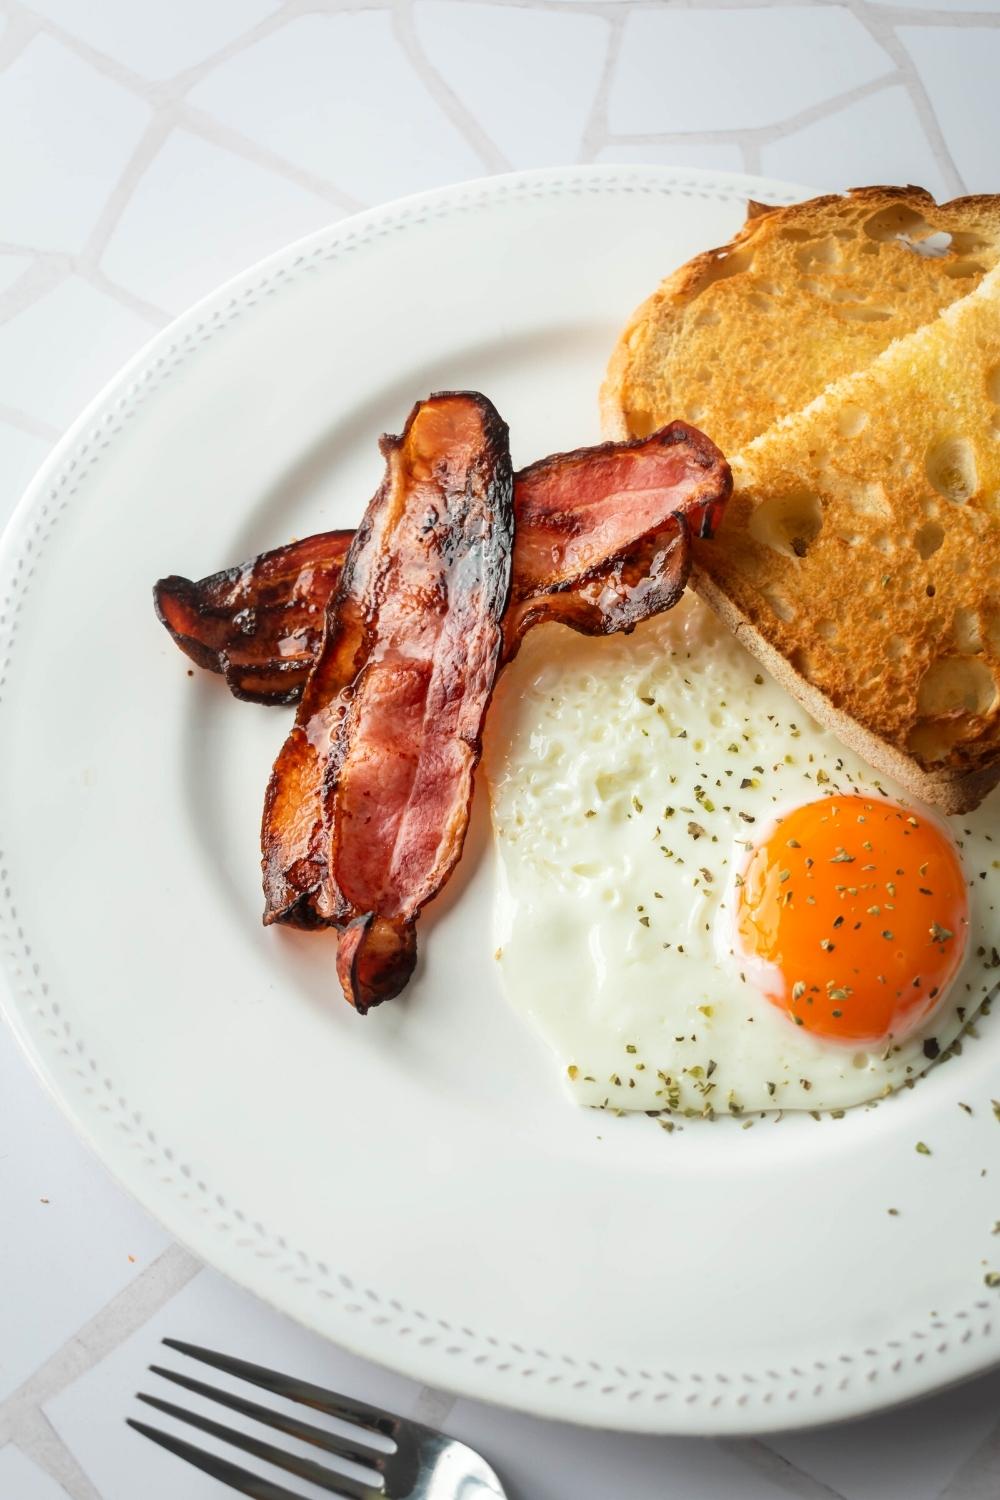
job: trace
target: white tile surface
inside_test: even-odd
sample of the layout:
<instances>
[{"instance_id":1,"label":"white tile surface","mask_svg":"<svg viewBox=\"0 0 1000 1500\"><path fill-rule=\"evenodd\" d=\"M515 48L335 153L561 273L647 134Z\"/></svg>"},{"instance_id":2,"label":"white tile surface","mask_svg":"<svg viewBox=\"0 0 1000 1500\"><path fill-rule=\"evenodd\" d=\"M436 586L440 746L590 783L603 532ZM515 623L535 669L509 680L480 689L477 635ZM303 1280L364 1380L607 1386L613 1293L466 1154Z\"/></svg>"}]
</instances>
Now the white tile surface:
<instances>
[{"instance_id":1,"label":"white tile surface","mask_svg":"<svg viewBox=\"0 0 1000 1500\"><path fill-rule=\"evenodd\" d=\"M339 1350L254 1300L214 1273L205 1270L147 1323L68 1389L45 1404L46 1413L106 1500L135 1500L140 1478L142 1500L217 1500L220 1491L213 1481L180 1467L175 1459L162 1454L124 1426L125 1415L160 1423L160 1419L134 1400L137 1390L188 1401L146 1373L151 1362L194 1375L223 1388L240 1389L239 1385L164 1348L159 1341L167 1336L218 1349L387 1407L403 1415L410 1415L421 1388ZM272 1403L280 1409L293 1409L276 1399ZM192 1399L191 1406L208 1409ZM108 1416L95 1422L97 1412ZM232 1425L247 1425L237 1418Z\"/></svg>"},{"instance_id":2,"label":"white tile surface","mask_svg":"<svg viewBox=\"0 0 1000 1500\"><path fill-rule=\"evenodd\" d=\"M925 187L940 201L951 196L912 102L903 86L894 85L799 129L762 148L761 167L768 175L809 184L819 189L841 189L866 183L915 183Z\"/></svg>"},{"instance_id":3,"label":"white tile surface","mask_svg":"<svg viewBox=\"0 0 1000 1500\"><path fill-rule=\"evenodd\" d=\"M278 175L184 130L176 130L169 136L132 196L102 258L102 269L118 283L149 301L176 313L244 267L298 237L331 221L339 215L325 200Z\"/></svg>"},{"instance_id":4,"label":"white tile surface","mask_svg":"<svg viewBox=\"0 0 1000 1500\"><path fill-rule=\"evenodd\" d=\"M172 0L167 4L136 3L132 0L98 0L98 4L80 0L31 0L32 10L98 50L153 80L164 78L191 67L241 35L278 9L278 0Z\"/></svg>"},{"instance_id":5,"label":"white tile surface","mask_svg":"<svg viewBox=\"0 0 1000 1500\"><path fill-rule=\"evenodd\" d=\"M855 18L838 5L813 8L703 9L650 8L629 13L608 106L609 129L618 134L745 129L770 125L885 74L893 68L890 58Z\"/></svg>"},{"instance_id":6,"label":"white tile surface","mask_svg":"<svg viewBox=\"0 0 1000 1500\"><path fill-rule=\"evenodd\" d=\"M84 1322L135 1277L170 1241L116 1186L75 1136L29 1070L9 1031L0 1026L0 1287L4 1288L0 1326L0 1401L12 1392Z\"/></svg>"},{"instance_id":7,"label":"white tile surface","mask_svg":"<svg viewBox=\"0 0 1000 1500\"><path fill-rule=\"evenodd\" d=\"M648 164L739 171L745 170L743 150L736 143L705 143L681 142L659 144L653 143L611 142L600 149L595 158L598 162Z\"/></svg>"},{"instance_id":8,"label":"white tile surface","mask_svg":"<svg viewBox=\"0 0 1000 1500\"><path fill-rule=\"evenodd\" d=\"M380 10L324 16L305 16L223 64L191 92L191 102L364 202L373 202L481 172L483 163L450 122L441 106L432 98L394 42L390 17Z\"/></svg>"},{"instance_id":9,"label":"white tile surface","mask_svg":"<svg viewBox=\"0 0 1000 1500\"><path fill-rule=\"evenodd\" d=\"M8 290L33 263L31 257L12 254L2 254L0 258L0 294Z\"/></svg>"},{"instance_id":10,"label":"white tile surface","mask_svg":"<svg viewBox=\"0 0 1000 1500\"><path fill-rule=\"evenodd\" d=\"M38 35L0 76L0 139L8 144L3 153L3 191L0 195L0 240L45 249L80 250L150 118L149 105L101 75L55 40Z\"/></svg>"},{"instance_id":11,"label":"white tile surface","mask_svg":"<svg viewBox=\"0 0 1000 1500\"><path fill-rule=\"evenodd\" d=\"M5 525L27 485L48 453L51 445L45 440L11 426L5 422L0 422L0 530Z\"/></svg>"},{"instance_id":12,"label":"white tile surface","mask_svg":"<svg viewBox=\"0 0 1000 1500\"><path fill-rule=\"evenodd\" d=\"M935 110L948 147L968 192L996 192L998 183L996 90L1000 69L1000 29L971 26L963 29L917 28L899 27L899 36L912 57Z\"/></svg>"},{"instance_id":13,"label":"white tile surface","mask_svg":"<svg viewBox=\"0 0 1000 1500\"><path fill-rule=\"evenodd\" d=\"M1000 1415L1000 1374L994 1374L930 1400L840 1428L811 1433L786 1435L770 1439L770 1445L808 1473L823 1481L849 1500L937 1500L966 1455L972 1452L993 1428ZM1000 1475L993 1474L994 1493L1000 1493Z\"/></svg>"},{"instance_id":14,"label":"white tile surface","mask_svg":"<svg viewBox=\"0 0 1000 1500\"><path fill-rule=\"evenodd\" d=\"M579 159L584 128L596 94L610 38L608 23L598 17L580 14L561 15L525 8L473 3L453 4L446 0L417 0L415 7L417 33L431 63L484 128L512 167L559 164ZM494 64L498 57L518 58L515 103L509 71ZM558 92L559 109L552 108L553 88Z\"/></svg>"},{"instance_id":15,"label":"white tile surface","mask_svg":"<svg viewBox=\"0 0 1000 1500\"><path fill-rule=\"evenodd\" d=\"M66 1500L66 1491L40 1470L12 1444L0 1450L0 1495L5 1500Z\"/></svg>"},{"instance_id":16,"label":"white tile surface","mask_svg":"<svg viewBox=\"0 0 1000 1500\"><path fill-rule=\"evenodd\" d=\"M0 403L25 411L35 418L64 427L115 372L153 333L156 327L78 277L70 277L6 323L0 343Z\"/></svg>"},{"instance_id":17,"label":"white tile surface","mask_svg":"<svg viewBox=\"0 0 1000 1500\"><path fill-rule=\"evenodd\" d=\"M998 9L996 0L955 0L951 5L945 0L863 0L867 4L882 4L891 8L915 11L933 11L939 13L950 9L967 13L989 13L996 14Z\"/></svg>"},{"instance_id":18,"label":"white tile surface","mask_svg":"<svg viewBox=\"0 0 1000 1500\"><path fill-rule=\"evenodd\" d=\"M825 187L913 177L940 194L958 169L972 189L998 189L1000 0L801 0L681 0L677 3L455 0L24 0L0 23L0 317L0 526L62 425L157 325L155 308L176 310L237 269L347 208L501 166L586 160L761 170ZM26 1447L0 1446L0 1500L209 1500L221 1491L127 1431L121 1421L164 1332L200 1339L445 1425L495 1458L514 1500L992 1500L1000 1493L1000 1372L913 1408L827 1431L729 1445L591 1434L449 1399L334 1350L207 1272L191 1282L192 1261L168 1243L89 1158L0 1029L0 1444L12 1431ZM126 169L152 120L166 137L139 172ZM621 44L611 78L602 77L608 39L619 28ZM89 241L99 221L109 233L99 267ZM35 255L40 274L62 281L36 301ZM28 1396L4 1399L29 1377Z\"/></svg>"}]
</instances>

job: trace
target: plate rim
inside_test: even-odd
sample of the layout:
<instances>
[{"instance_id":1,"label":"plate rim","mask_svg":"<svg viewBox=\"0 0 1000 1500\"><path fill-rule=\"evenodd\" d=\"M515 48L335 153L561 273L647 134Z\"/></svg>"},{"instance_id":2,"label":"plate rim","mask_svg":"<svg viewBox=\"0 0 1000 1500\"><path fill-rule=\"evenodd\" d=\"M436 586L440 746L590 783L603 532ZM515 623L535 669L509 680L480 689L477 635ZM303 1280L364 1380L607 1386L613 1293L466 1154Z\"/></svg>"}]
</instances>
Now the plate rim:
<instances>
[{"instance_id":1,"label":"plate rim","mask_svg":"<svg viewBox=\"0 0 1000 1500\"><path fill-rule=\"evenodd\" d=\"M231 1241L207 1224L171 1211L173 1200L141 1166L131 1171L102 1144L93 1107L89 1111L58 1076L55 1061L28 1026L21 1009L33 1003L29 989L19 986L9 963L0 957L0 1008L28 1061L76 1133L120 1185L177 1240L204 1261L274 1307L353 1352L411 1377L537 1416L555 1418L583 1425L674 1435L739 1435L832 1423L904 1403L987 1370L1000 1359L1000 1346L986 1317L978 1340L967 1338L972 1310L955 1313L957 1338L924 1349L940 1358L902 1372L889 1347L862 1351L872 1361L863 1376L826 1389L822 1400L795 1384L801 1377L814 1384L817 1373L794 1369L774 1379L771 1395L751 1396L748 1386L734 1399L726 1399L725 1387L741 1378L729 1372L693 1373L673 1387L680 1399L658 1405L635 1401L627 1379L584 1393L566 1384L505 1380L489 1361L464 1364L452 1374L437 1354L401 1340L373 1354L365 1335L366 1323L329 1304L329 1315L309 1317L302 1305L280 1295L280 1280L266 1271L267 1262L239 1256ZM814 195L814 189L745 174L653 166L604 164L563 168L542 168L479 178L411 195L336 221L294 241L224 281L151 337L91 400L53 448L22 495L0 537L0 588L13 582L23 564L28 529L47 517L46 494L51 505L50 530L85 472L115 429L116 414L132 408L157 386L171 351L181 350L171 368L190 357L204 328L220 328L254 302L254 293L277 277L289 282L322 252L334 258L355 240L361 247L372 234L422 224L438 210L442 216L530 196L618 190L700 196L754 196L785 203ZM10 898L1 881L0 936L10 937ZM15 629L0 616L0 651ZM898 1377L893 1390L874 1377L883 1370ZM35 547L29 575L42 557L45 541ZM980 1300L973 1307L988 1314L992 1304ZM6 661L0 654L0 691Z\"/></svg>"}]
</instances>

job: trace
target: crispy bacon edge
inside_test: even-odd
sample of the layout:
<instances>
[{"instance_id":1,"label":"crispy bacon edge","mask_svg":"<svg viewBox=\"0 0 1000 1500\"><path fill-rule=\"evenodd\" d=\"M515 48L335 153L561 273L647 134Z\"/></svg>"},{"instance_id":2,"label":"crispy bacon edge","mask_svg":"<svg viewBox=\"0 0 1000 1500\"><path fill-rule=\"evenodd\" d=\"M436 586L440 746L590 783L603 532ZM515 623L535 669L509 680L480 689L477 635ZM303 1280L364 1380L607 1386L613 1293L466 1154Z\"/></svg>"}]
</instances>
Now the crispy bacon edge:
<instances>
[{"instance_id":1,"label":"crispy bacon edge","mask_svg":"<svg viewBox=\"0 0 1000 1500\"><path fill-rule=\"evenodd\" d=\"M690 537L710 538L719 524L732 489L732 474L722 453L701 431L677 420L647 437L555 454L524 469L516 476L515 501L518 520L511 604L505 621L505 660L511 660L528 628L544 621L556 621L587 635L631 632L641 622L676 605L690 574Z\"/></svg>"},{"instance_id":2,"label":"crispy bacon edge","mask_svg":"<svg viewBox=\"0 0 1000 1500\"><path fill-rule=\"evenodd\" d=\"M346 997L361 1013L402 990L416 962L416 915L449 878L464 842L485 714L503 655L503 619L508 604L514 535L513 486L506 426L486 398L474 393L439 393L413 408L401 437L382 439L387 472L353 540L328 611L325 640L268 786L262 823L262 866L266 899L265 921L339 927L337 973Z\"/></svg>"},{"instance_id":3,"label":"crispy bacon edge","mask_svg":"<svg viewBox=\"0 0 1000 1500\"><path fill-rule=\"evenodd\" d=\"M236 698L266 704L289 704L297 702L322 640L326 612L355 532L348 530L324 532L259 555L250 562L195 581L175 574L158 580L153 589L156 614L180 649L198 666L222 675Z\"/></svg>"},{"instance_id":4,"label":"crispy bacon edge","mask_svg":"<svg viewBox=\"0 0 1000 1500\"><path fill-rule=\"evenodd\" d=\"M555 454L522 470L513 481L516 528L511 602L505 620L505 660L512 658L527 628L551 619L591 635L624 631L675 604L687 578L687 528L698 539L713 536L732 486L728 465L715 445L695 428L677 420L649 437ZM263 554L251 562L195 582L178 575L159 580L154 589L156 612L178 645L197 665L222 673L236 698L270 704L296 703L321 646L325 617L354 533L333 530ZM654 470L661 483L648 483Z\"/></svg>"},{"instance_id":5,"label":"crispy bacon edge","mask_svg":"<svg viewBox=\"0 0 1000 1500\"><path fill-rule=\"evenodd\" d=\"M553 455L517 475L515 498L519 521L514 584L504 623L504 660L510 660L529 626L549 618L592 635L631 630L639 621L672 606L683 591L689 567L689 533L711 537L731 489L731 476L721 452L696 429L677 421L651 437ZM156 588L157 613L177 642L196 663L224 673L235 695L259 701L295 701L315 653L324 593L329 604L353 533L331 532L308 538L196 583L177 577L161 580ZM369 912L349 919L338 944L338 971L347 994L362 1012L403 987L416 960L413 923L398 928ZM308 927L327 922L305 902L266 918ZM296 647L286 658L273 656L277 641ZM653 523L644 534L635 534L644 521Z\"/></svg>"}]
</instances>

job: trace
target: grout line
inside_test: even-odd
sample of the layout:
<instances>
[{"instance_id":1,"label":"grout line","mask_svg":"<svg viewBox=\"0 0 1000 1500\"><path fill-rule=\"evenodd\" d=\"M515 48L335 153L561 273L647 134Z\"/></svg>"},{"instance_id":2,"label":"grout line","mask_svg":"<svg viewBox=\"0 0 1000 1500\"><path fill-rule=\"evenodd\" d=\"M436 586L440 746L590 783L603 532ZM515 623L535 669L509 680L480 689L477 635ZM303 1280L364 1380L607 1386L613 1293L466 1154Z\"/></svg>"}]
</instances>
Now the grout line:
<instances>
[{"instance_id":1,"label":"grout line","mask_svg":"<svg viewBox=\"0 0 1000 1500\"><path fill-rule=\"evenodd\" d=\"M355 213L366 207L365 203L339 187L330 180L297 165L289 159L251 139L236 129L228 126L208 112L182 100L177 107L177 125L200 136L221 149L227 149L264 169L278 174L324 200L340 213Z\"/></svg>"},{"instance_id":2,"label":"grout line","mask_svg":"<svg viewBox=\"0 0 1000 1500\"><path fill-rule=\"evenodd\" d=\"M327 9L313 0L291 0L281 9L199 63L165 80L150 80L52 22L31 17L36 28L55 39L96 70L139 97L158 113L171 106L169 112L173 124L187 128L216 145L280 175L321 197L343 213L357 212L368 205L331 181L304 169L187 102L185 95L211 71L298 17ZM29 15L19 3L11 12L18 17ZM141 141L136 154L144 149Z\"/></svg>"},{"instance_id":3,"label":"grout line","mask_svg":"<svg viewBox=\"0 0 1000 1500\"><path fill-rule=\"evenodd\" d=\"M175 317L172 312L140 297L109 277L99 267L88 270L82 269L79 274L98 290L113 298L138 316L149 322L157 329L164 327Z\"/></svg>"},{"instance_id":4,"label":"grout line","mask_svg":"<svg viewBox=\"0 0 1000 1500\"><path fill-rule=\"evenodd\" d=\"M138 96L157 113L173 104L173 119L220 145L281 174L325 198L343 211L354 212L367 205L329 182L304 171L234 130L230 130L207 114L186 103L185 96L204 76L301 14L307 14L321 8L309 0L293 0L196 65L165 80L150 80L49 20L36 17L19 2L9 5L13 23L47 34L107 78ZM0 44L0 67L4 45Z\"/></svg>"},{"instance_id":5,"label":"grout line","mask_svg":"<svg viewBox=\"0 0 1000 1500\"><path fill-rule=\"evenodd\" d=\"M72 271L72 257L51 255L46 257L37 257L0 296L0 325L7 323L55 289Z\"/></svg>"},{"instance_id":6,"label":"grout line","mask_svg":"<svg viewBox=\"0 0 1000 1500\"><path fill-rule=\"evenodd\" d=\"M1000 1490L1000 1423L998 1423L981 1443L960 1465L939 1496L939 1500L995 1500Z\"/></svg>"},{"instance_id":7,"label":"grout line","mask_svg":"<svg viewBox=\"0 0 1000 1500\"><path fill-rule=\"evenodd\" d=\"M689 132L680 131L643 133L611 132L606 139L606 145L625 144L652 145L693 144L698 145L733 144L753 152L807 126L834 115L858 102L901 84L903 80L898 70L893 70L877 78L814 105L807 106L793 115L765 126Z\"/></svg>"},{"instance_id":8,"label":"grout line","mask_svg":"<svg viewBox=\"0 0 1000 1500\"><path fill-rule=\"evenodd\" d=\"M174 112L168 105L156 111L119 176L115 186L107 198L80 256L80 263L88 268L96 268L116 228L131 202L134 192L173 128Z\"/></svg>"},{"instance_id":9,"label":"grout line","mask_svg":"<svg viewBox=\"0 0 1000 1500\"><path fill-rule=\"evenodd\" d=\"M609 132L601 145L611 147L624 144L636 145L667 146L677 144L706 145L729 144L739 146L766 134L765 144L769 143L770 133L775 127L762 127L723 129L694 132L677 131L661 132Z\"/></svg>"},{"instance_id":10,"label":"grout line","mask_svg":"<svg viewBox=\"0 0 1000 1500\"><path fill-rule=\"evenodd\" d=\"M899 70L893 67L877 78L809 106L770 125L736 132L741 144L762 146L769 144L819 121L823 120L853 105L882 92L900 82ZM728 132L731 139L734 132Z\"/></svg>"},{"instance_id":11,"label":"grout line","mask_svg":"<svg viewBox=\"0 0 1000 1500\"><path fill-rule=\"evenodd\" d=\"M479 157L485 167L493 173L510 170L510 163L469 109L463 103L428 57L418 36L414 18L412 0L395 0L392 11L392 27L394 37L416 76L436 106Z\"/></svg>"},{"instance_id":12,"label":"grout line","mask_svg":"<svg viewBox=\"0 0 1000 1500\"><path fill-rule=\"evenodd\" d=\"M609 33L605 57L596 93L582 133L580 159L584 163L593 162L609 141L608 122L608 103L618 61L627 18L627 9L623 10L609 20Z\"/></svg>"},{"instance_id":13,"label":"grout line","mask_svg":"<svg viewBox=\"0 0 1000 1500\"><path fill-rule=\"evenodd\" d=\"M32 262L11 285L0 294L0 328L52 293L65 281L75 275L87 281L97 290L111 297L156 328L164 327L172 315L165 310L137 296L105 275L96 265L89 249L77 256L55 252L38 252L25 248L0 246L0 254L7 253L31 256ZM40 424L27 413L17 413L11 408L4 419L29 430L45 427L38 435L52 436L47 424ZM108 203L118 199L117 189Z\"/></svg>"},{"instance_id":14,"label":"grout line","mask_svg":"<svg viewBox=\"0 0 1000 1500\"><path fill-rule=\"evenodd\" d=\"M34 34L43 34L61 45L95 70L154 106L170 85L146 79L132 69L46 18L36 14L19 1L8 6L11 25L30 25Z\"/></svg>"},{"instance_id":15,"label":"grout line","mask_svg":"<svg viewBox=\"0 0 1000 1500\"><path fill-rule=\"evenodd\" d=\"M101 1500L101 1496L76 1458L41 1410L36 1409L24 1423L15 1446L43 1472L58 1485L69 1500Z\"/></svg>"},{"instance_id":16,"label":"grout line","mask_svg":"<svg viewBox=\"0 0 1000 1500\"><path fill-rule=\"evenodd\" d=\"M766 144L783 134L785 128L783 123L779 128L774 126L712 130L696 132L675 131L661 132L610 132L602 145L611 146L626 144L633 145L667 146L677 144L708 145L724 144L745 145L749 143Z\"/></svg>"},{"instance_id":17,"label":"grout line","mask_svg":"<svg viewBox=\"0 0 1000 1500\"><path fill-rule=\"evenodd\" d=\"M164 81L149 80L105 53L91 46L52 22L39 20L36 25L101 73L139 97L158 113L165 110L173 124L183 125L219 145L283 175L348 212L357 211L366 205L327 180L306 171L213 118L209 113L187 103L185 96L205 75L299 15L317 9L307 0L292 0L292 2L198 64ZM136 155L142 154L144 142L140 141ZM149 129L156 129L156 116ZM19 5L15 14L23 14Z\"/></svg>"},{"instance_id":18,"label":"grout line","mask_svg":"<svg viewBox=\"0 0 1000 1500\"><path fill-rule=\"evenodd\" d=\"M12 18L48 35L104 76L141 98L153 108L182 96L206 74L244 49L285 24L289 7L283 7L196 64L165 79L149 78L46 17L36 16L22 0L10 0L8 8Z\"/></svg>"},{"instance_id":19,"label":"grout line","mask_svg":"<svg viewBox=\"0 0 1000 1500\"><path fill-rule=\"evenodd\" d=\"M873 18L883 20L890 26L925 26L929 29L944 26L959 28L975 26L993 28L1000 26L1000 11L980 12L956 10L952 11L942 8L938 10L925 10L901 6L892 6L880 3L876 0L868 0L868 11Z\"/></svg>"},{"instance_id":20,"label":"grout line","mask_svg":"<svg viewBox=\"0 0 1000 1500\"><path fill-rule=\"evenodd\" d=\"M758 1439L718 1440L716 1446L766 1478L778 1489L797 1500L846 1500L845 1496L792 1463L768 1444Z\"/></svg>"},{"instance_id":21,"label":"grout line","mask_svg":"<svg viewBox=\"0 0 1000 1500\"><path fill-rule=\"evenodd\" d=\"M151 120L107 199L80 255L44 258L44 265L26 272L0 299L0 322L18 313L55 288L64 276L75 273L158 329L168 322L171 314L117 283L100 269L100 259L133 199L137 187L174 127L180 123L217 146L275 173L324 199L336 212L332 217L360 209L366 205L325 180L308 173L186 103L182 96L213 68L283 25L291 15L309 9L309 0L294 0L198 64L165 81L149 80L46 19L35 16L16 0L7 0L8 29L0 45L0 70L36 35L44 33L108 79L141 98L154 111ZM6 419L24 428L30 420L13 415Z\"/></svg>"},{"instance_id":22,"label":"grout line","mask_svg":"<svg viewBox=\"0 0 1000 1500\"><path fill-rule=\"evenodd\" d=\"M861 0L846 0L849 10L866 29L873 40L885 50L894 61L914 107L937 164L943 175L950 194L958 196L967 190L949 149L929 95L910 54L896 33L895 26L898 22L888 19L883 11L877 12Z\"/></svg>"},{"instance_id":23,"label":"grout line","mask_svg":"<svg viewBox=\"0 0 1000 1500\"><path fill-rule=\"evenodd\" d=\"M41 23L37 17L19 10L13 11L8 8L7 26L0 43L0 72L5 71L18 59L41 29Z\"/></svg>"},{"instance_id":24,"label":"grout line","mask_svg":"<svg viewBox=\"0 0 1000 1500\"><path fill-rule=\"evenodd\" d=\"M55 250L36 244L7 239L0 241L0 255L20 256L25 257L30 256L40 261L56 261L61 265L70 265L72 258L68 253Z\"/></svg>"},{"instance_id":25,"label":"grout line","mask_svg":"<svg viewBox=\"0 0 1000 1500\"><path fill-rule=\"evenodd\" d=\"M762 148L759 142L749 140L744 136L738 143L742 152L744 170L749 174L762 175Z\"/></svg>"},{"instance_id":26,"label":"grout line","mask_svg":"<svg viewBox=\"0 0 1000 1500\"><path fill-rule=\"evenodd\" d=\"M277 10L193 65L173 76L170 81L172 91L175 96L186 94L207 75L222 65L267 37L282 29L290 21L314 8L305 0L288 0Z\"/></svg>"},{"instance_id":27,"label":"grout line","mask_svg":"<svg viewBox=\"0 0 1000 1500\"><path fill-rule=\"evenodd\" d=\"M201 1263L178 1245L171 1245L68 1340L19 1387L0 1404L0 1444L9 1439L20 1445L24 1431L29 1435L36 1427L36 1418L45 1402L56 1396L76 1379L93 1368L109 1353L123 1342L202 1270Z\"/></svg>"},{"instance_id":28,"label":"grout line","mask_svg":"<svg viewBox=\"0 0 1000 1500\"><path fill-rule=\"evenodd\" d=\"M29 435L53 444L62 434L62 430L18 408L11 407L0 403L0 421Z\"/></svg>"},{"instance_id":29,"label":"grout line","mask_svg":"<svg viewBox=\"0 0 1000 1500\"><path fill-rule=\"evenodd\" d=\"M615 19L623 18L627 13L662 10L667 0L628 0L627 5L615 0L487 0L493 6L540 11L556 14L580 14ZM923 10L904 5L891 6L876 0L866 0L872 10L891 20L894 24L961 27L979 25L1000 26L1000 13L963 10L957 0L955 9ZM671 10L708 12L766 8L777 11L813 8L843 8L847 0L669 0ZM327 2L303 0L310 10L356 11L366 9L385 9L390 0L325 0ZM442 3L460 6L469 0L441 0Z\"/></svg>"},{"instance_id":30,"label":"grout line","mask_svg":"<svg viewBox=\"0 0 1000 1500\"><path fill-rule=\"evenodd\" d=\"M760 9L766 7L777 9L802 9L821 6L833 7L842 5L844 0L630 0L625 4L611 0L487 0L492 5L542 11L558 14L578 14L597 15L612 19L621 16L623 12L662 10L667 2L673 10L717 10ZM468 0L443 0L445 4L461 5ZM350 5L351 0L344 0L345 5Z\"/></svg>"}]
</instances>

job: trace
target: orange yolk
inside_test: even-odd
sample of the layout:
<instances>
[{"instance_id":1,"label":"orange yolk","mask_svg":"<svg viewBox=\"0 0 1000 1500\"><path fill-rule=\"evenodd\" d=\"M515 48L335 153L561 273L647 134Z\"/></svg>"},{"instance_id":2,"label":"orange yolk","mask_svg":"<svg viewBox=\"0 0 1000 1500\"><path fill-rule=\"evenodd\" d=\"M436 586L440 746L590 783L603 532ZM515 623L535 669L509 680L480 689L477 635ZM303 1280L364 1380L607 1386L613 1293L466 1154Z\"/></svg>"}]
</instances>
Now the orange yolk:
<instances>
[{"instance_id":1,"label":"orange yolk","mask_svg":"<svg viewBox=\"0 0 1000 1500\"><path fill-rule=\"evenodd\" d=\"M801 806L783 818L766 840L754 849L738 886L737 927L739 942L746 956L762 961L767 996L799 1025L825 1039L855 1043L902 1037L922 1022L945 993L962 960L968 927L968 898L958 856L948 836L930 820L898 805L871 801L860 796L835 796Z\"/></svg>"}]
</instances>

